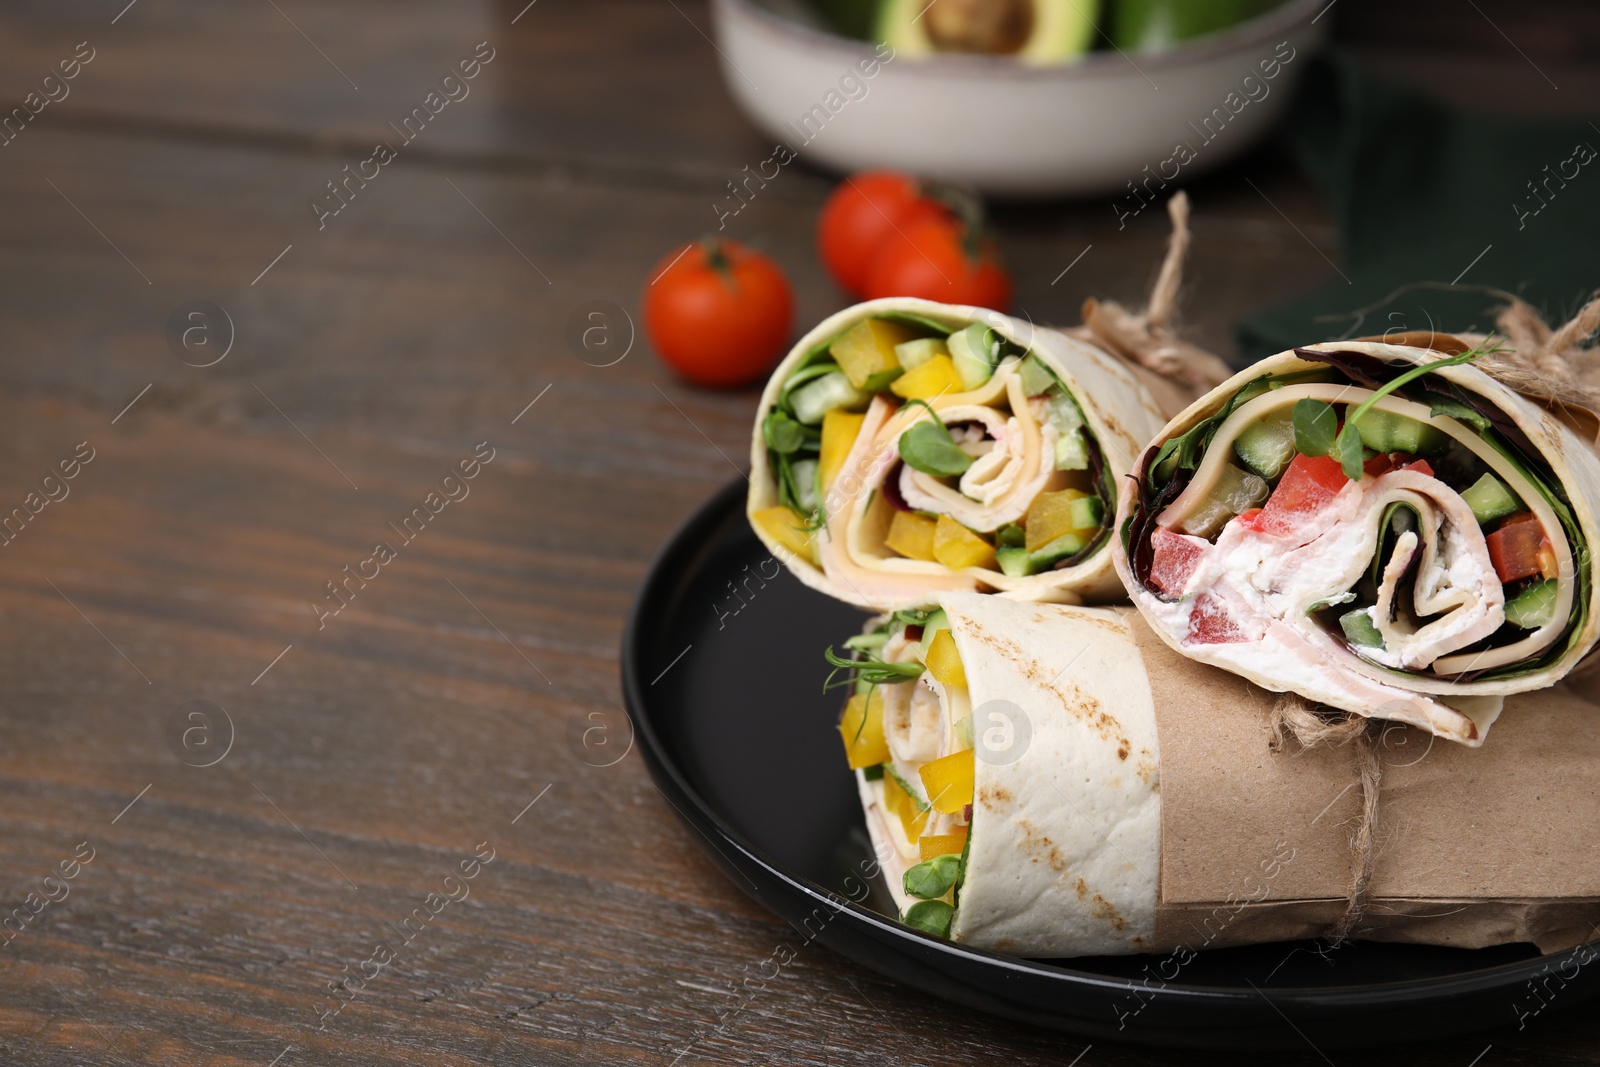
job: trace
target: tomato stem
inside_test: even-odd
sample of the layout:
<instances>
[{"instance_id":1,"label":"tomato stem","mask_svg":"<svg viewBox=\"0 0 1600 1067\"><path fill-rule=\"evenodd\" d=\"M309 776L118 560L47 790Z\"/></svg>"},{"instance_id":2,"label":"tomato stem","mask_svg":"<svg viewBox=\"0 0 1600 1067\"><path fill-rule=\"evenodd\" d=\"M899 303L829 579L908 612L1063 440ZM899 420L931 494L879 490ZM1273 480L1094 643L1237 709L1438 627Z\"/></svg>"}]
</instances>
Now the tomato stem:
<instances>
[{"instance_id":1,"label":"tomato stem","mask_svg":"<svg viewBox=\"0 0 1600 1067\"><path fill-rule=\"evenodd\" d=\"M982 260L983 240L987 231L985 209L981 199L964 189L936 182L926 182L921 186L923 195L939 203L948 209L960 223L961 247L966 260L975 264Z\"/></svg>"},{"instance_id":2,"label":"tomato stem","mask_svg":"<svg viewBox=\"0 0 1600 1067\"><path fill-rule=\"evenodd\" d=\"M733 272L733 264L721 241L714 236L702 237L701 245L708 267L716 272L730 292L737 292L737 284Z\"/></svg>"}]
</instances>

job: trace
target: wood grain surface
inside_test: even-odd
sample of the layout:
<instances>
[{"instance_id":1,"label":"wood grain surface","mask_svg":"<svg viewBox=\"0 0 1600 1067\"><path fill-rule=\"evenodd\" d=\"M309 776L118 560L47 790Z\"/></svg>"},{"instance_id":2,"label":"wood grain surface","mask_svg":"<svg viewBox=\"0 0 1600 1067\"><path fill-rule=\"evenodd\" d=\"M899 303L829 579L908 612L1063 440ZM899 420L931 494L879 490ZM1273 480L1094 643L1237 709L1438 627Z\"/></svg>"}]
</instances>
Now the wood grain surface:
<instances>
[{"instance_id":1,"label":"wood grain surface","mask_svg":"<svg viewBox=\"0 0 1600 1067\"><path fill-rule=\"evenodd\" d=\"M0 9L0 100L8 110L84 40L95 52L70 89L0 152L0 515L25 502L74 453L94 456L0 550L0 917L23 909L0 953L0 1058L14 1064L976 1064L1233 1064L1238 1058L1094 1045L921 999L815 947L724 1025L735 983L793 935L718 874L651 785L636 753L596 768L581 735L599 721L626 737L616 677L622 619L653 552L696 505L737 473L756 394L696 392L667 375L642 340L615 366L591 366L565 340L570 317L597 297L633 309L654 264L677 243L709 230L724 182L768 150L721 88L703 0L538 0L537 4L274 0L17 0ZM1238 317L1335 278L1336 239L1312 192L1270 147L1193 187L1196 241L1185 301L1195 338L1225 349ZM1023 307L1038 320L1071 321L1087 294L1139 300L1166 235L1153 216L1120 231L1104 203L1002 208L998 220ZM842 305L812 253L812 225L829 178L791 167L730 228L776 257L795 283L802 327ZM1600 1062L1592 1020L1572 1011L1456 1042L1358 1058L1428 1065ZM483 41L495 51L478 80L323 228L307 205ZM1502 40L1445 34L1430 61L1506 76L1508 96L1535 96ZM212 366L170 341L169 318L193 300L226 310L212 325ZM395 530L462 461L489 457L410 541ZM383 541L397 551L334 615L313 608ZM383 940L401 947L360 992L331 993ZM1594 57L1558 34L1553 68ZM1351 2L1351 23L1376 40L1374 5ZM1312 1047L1273 1062L1325 1063Z\"/></svg>"}]
</instances>

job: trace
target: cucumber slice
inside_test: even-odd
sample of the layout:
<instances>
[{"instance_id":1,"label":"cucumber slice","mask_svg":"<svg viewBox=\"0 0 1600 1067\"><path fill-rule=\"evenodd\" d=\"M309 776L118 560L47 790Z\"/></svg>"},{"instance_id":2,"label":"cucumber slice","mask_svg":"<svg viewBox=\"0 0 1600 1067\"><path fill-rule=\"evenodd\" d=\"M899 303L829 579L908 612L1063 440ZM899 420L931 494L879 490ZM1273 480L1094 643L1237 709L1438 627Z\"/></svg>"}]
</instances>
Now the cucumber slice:
<instances>
[{"instance_id":1,"label":"cucumber slice","mask_svg":"<svg viewBox=\"0 0 1600 1067\"><path fill-rule=\"evenodd\" d=\"M990 379L997 363L998 341L997 335L989 328L978 323L974 323L959 331L951 334L947 340L947 347L958 377L965 391L972 391Z\"/></svg>"},{"instance_id":2,"label":"cucumber slice","mask_svg":"<svg viewBox=\"0 0 1600 1067\"><path fill-rule=\"evenodd\" d=\"M1086 496L1072 500L1068 508L1071 524L1075 530L1094 530L1104 524L1104 504L1098 497Z\"/></svg>"},{"instance_id":3,"label":"cucumber slice","mask_svg":"<svg viewBox=\"0 0 1600 1067\"><path fill-rule=\"evenodd\" d=\"M1353 645L1382 649L1384 644L1382 637L1371 618L1370 609L1363 608L1341 615L1339 622L1346 638Z\"/></svg>"},{"instance_id":4,"label":"cucumber slice","mask_svg":"<svg viewBox=\"0 0 1600 1067\"><path fill-rule=\"evenodd\" d=\"M1364 445L1379 452L1396 452L1418 455L1432 454L1441 450L1449 443L1449 437L1443 431L1426 423L1374 407L1355 421L1355 427Z\"/></svg>"},{"instance_id":5,"label":"cucumber slice","mask_svg":"<svg viewBox=\"0 0 1600 1067\"><path fill-rule=\"evenodd\" d=\"M1019 368L1021 383L1024 393L1030 397L1044 394L1060 385L1054 374L1034 355L1030 354L1022 362Z\"/></svg>"},{"instance_id":6,"label":"cucumber slice","mask_svg":"<svg viewBox=\"0 0 1600 1067\"><path fill-rule=\"evenodd\" d=\"M1530 586L1505 605L1505 614L1508 624L1519 628L1533 630L1549 624L1554 617L1558 593L1558 579L1548 579Z\"/></svg>"},{"instance_id":7,"label":"cucumber slice","mask_svg":"<svg viewBox=\"0 0 1600 1067\"><path fill-rule=\"evenodd\" d=\"M902 368L907 371L911 370L938 355L949 355L948 348L943 338L920 338L895 345L895 355Z\"/></svg>"},{"instance_id":8,"label":"cucumber slice","mask_svg":"<svg viewBox=\"0 0 1600 1067\"><path fill-rule=\"evenodd\" d=\"M1030 562L1036 572L1046 570L1059 561L1076 555L1088 546L1091 538L1097 531L1093 530L1068 532L1031 553Z\"/></svg>"},{"instance_id":9,"label":"cucumber slice","mask_svg":"<svg viewBox=\"0 0 1600 1067\"><path fill-rule=\"evenodd\" d=\"M818 459L805 459L793 462L791 469L793 474L796 493L796 502L800 504L802 511L810 512L816 507L820 497L818 478L819 464Z\"/></svg>"},{"instance_id":10,"label":"cucumber slice","mask_svg":"<svg viewBox=\"0 0 1600 1067\"><path fill-rule=\"evenodd\" d=\"M1023 527L1016 523L1008 523L1001 526L995 533L995 543L998 548L1005 548L1024 547L1026 543L1026 535Z\"/></svg>"},{"instance_id":11,"label":"cucumber slice","mask_svg":"<svg viewBox=\"0 0 1600 1067\"><path fill-rule=\"evenodd\" d=\"M1012 577L1024 577L1035 573L1031 555L1022 545L996 548L997 563L1002 573Z\"/></svg>"},{"instance_id":12,"label":"cucumber slice","mask_svg":"<svg viewBox=\"0 0 1600 1067\"><path fill-rule=\"evenodd\" d=\"M1296 454L1292 409L1284 409L1246 427L1234 443L1234 450L1240 461L1253 473L1269 481L1279 478Z\"/></svg>"},{"instance_id":13,"label":"cucumber slice","mask_svg":"<svg viewBox=\"0 0 1600 1067\"><path fill-rule=\"evenodd\" d=\"M1057 432L1054 453L1054 465L1056 470L1086 470L1089 465L1089 455L1084 421L1081 411L1071 397L1062 392L1049 397L1046 406L1046 420Z\"/></svg>"},{"instance_id":14,"label":"cucumber slice","mask_svg":"<svg viewBox=\"0 0 1600 1067\"><path fill-rule=\"evenodd\" d=\"M1231 518L1262 503L1270 496L1271 486L1262 478L1229 463L1224 464L1208 497L1183 520L1179 528L1184 533L1207 538L1214 537Z\"/></svg>"},{"instance_id":15,"label":"cucumber slice","mask_svg":"<svg viewBox=\"0 0 1600 1067\"><path fill-rule=\"evenodd\" d=\"M1470 507L1481 526L1524 509L1521 501L1494 475L1486 473L1460 495Z\"/></svg>"},{"instance_id":16,"label":"cucumber slice","mask_svg":"<svg viewBox=\"0 0 1600 1067\"><path fill-rule=\"evenodd\" d=\"M833 371L801 386L790 397L795 416L802 423L813 425L820 424L824 415L835 408L858 409L865 406L871 398L868 394L853 388L843 371Z\"/></svg>"},{"instance_id":17,"label":"cucumber slice","mask_svg":"<svg viewBox=\"0 0 1600 1067\"><path fill-rule=\"evenodd\" d=\"M1081 429L1058 437L1054 449L1054 467L1058 470L1086 470L1089 465L1088 449Z\"/></svg>"},{"instance_id":18,"label":"cucumber slice","mask_svg":"<svg viewBox=\"0 0 1600 1067\"><path fill-rule=\"evenodd\" d=\"M789 395L806 383L831 372L838 371L840 367L830 359L816 363L804 365L790 375L780 394L780 406L788 403Z\"/></svg>"}]
</instances>

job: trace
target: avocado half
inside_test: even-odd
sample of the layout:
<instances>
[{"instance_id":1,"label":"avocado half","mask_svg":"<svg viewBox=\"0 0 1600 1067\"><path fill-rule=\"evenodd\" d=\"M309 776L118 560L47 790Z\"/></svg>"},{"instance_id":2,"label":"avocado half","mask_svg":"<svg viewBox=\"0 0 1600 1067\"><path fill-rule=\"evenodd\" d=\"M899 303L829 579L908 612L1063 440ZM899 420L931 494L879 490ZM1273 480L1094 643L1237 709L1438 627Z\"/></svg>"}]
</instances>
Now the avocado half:
<instances>
[{"instance_id":1,"label":"avocado half","mask_svg":"<svg viewBox=\"0 0 1600 1067\"><path fill-rule=\"evenodd\" d=\"M945 53L1008 55L1028 64L1045 65L1070 62L1087 51L1093 39L1100 0L882 0L876 30L877 38L891 46L900 57Z\"/></svg>"}]
</instances>

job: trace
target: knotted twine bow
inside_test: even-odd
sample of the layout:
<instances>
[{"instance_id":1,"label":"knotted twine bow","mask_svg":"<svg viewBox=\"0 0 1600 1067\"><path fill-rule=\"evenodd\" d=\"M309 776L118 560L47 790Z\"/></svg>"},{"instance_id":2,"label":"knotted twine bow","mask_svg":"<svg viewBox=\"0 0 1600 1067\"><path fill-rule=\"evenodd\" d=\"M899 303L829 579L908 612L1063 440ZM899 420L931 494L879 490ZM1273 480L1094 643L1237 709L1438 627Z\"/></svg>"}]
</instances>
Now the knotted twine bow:
<instances>
[{"instance_id":1,"label":"knotted twine bow","mask_svg":"<svg viewBox=\"0 0 1600 1067\"><path fill-rule=\"evenodd\" d=\"M1600 327L1600 290L1566 324L1552 331L1533 307L1515 295L1495 288L1486 290L1506 300L1496 319L1497 333L1489 336L1467 333L1457 335L1427 330L1385 334L1357 339L1431 349L1453 354L1488 344L1490 349L1472 364L1525 398L1551 410L1592 447L1600 446L1600 347L1583 345Z\"/></svg>"},{"instance_id":2,"label":"knotted twine bow","mask_svg":"<svg viewBox=\"0 0 1600 1067\"><path fill-rule=\"evenodd\" d=\"M1126 360L1186 389L1189 401L1231 377L1233 372L1220 357L1183 340L1178 333L1177 303L1183 268L1190 242L1188 195L1178 191L1168 202L1168 213L1173 227L1167 250L1144 312L1133 312L1115 302L1087 298L1082 309L1084 326L1067 332L1077 334Z\"/></svg>"},{"instance_id":3,"label":"knotted twine bow","mask_svg":"<svg viewBox=\"0 0 1600 1067\"><path fill-rule=\"evenodd\" d=\"M1600 329L1600 290L1569 322L1552 332L1532 306L1512 294L1497 317L1497 326L1510 345L1476 362L1485 372L1525 396L1561 407L1576 406L1600 413L1600 348L1582 345Z\"/></svg>"}]
</instances>

